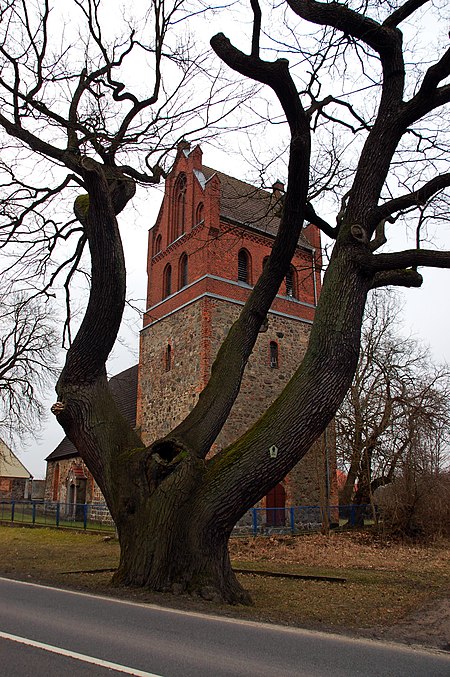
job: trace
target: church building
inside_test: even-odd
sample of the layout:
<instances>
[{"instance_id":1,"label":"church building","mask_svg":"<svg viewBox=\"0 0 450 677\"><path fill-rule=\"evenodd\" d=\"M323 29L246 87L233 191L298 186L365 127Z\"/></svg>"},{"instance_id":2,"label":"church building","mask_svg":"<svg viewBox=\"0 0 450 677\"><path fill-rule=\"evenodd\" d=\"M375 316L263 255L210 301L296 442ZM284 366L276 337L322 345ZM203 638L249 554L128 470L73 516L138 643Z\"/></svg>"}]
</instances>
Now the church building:
<instances>
[{"instance_id":1,"label":"church building","mask_svg":"<svg viewBox=\"0 0 450 677\"><path fill-rule=\"evenodd\" d=\"M189 413L206 384L218 349L249 295L265 264L280 222L284 187L278 180L268 192L203 165L201 148L183 141L179 144L175 163L166 180L164 197L155 225L149 232L147 272L148 276L147 300L140 340L140 357L137 369L127 370L130 396L120 387L120 398L125 399L128 419L140 429L145 444L165 435ZM214 445L212 453L225 447L245 431L280 393L298 366L305 352L320 290L321 246L319 229L310 224L303 229L288 273L276 296L247 365L240 392L229 417ZM327 497L329 504L337 505L334 436L330 432L262 502L267 508L291 505L319 505ZM48 458L47 500L65 501L69 490L63 485L73 480L76 467L93 489L84 495L87 503L99 499L86 468L75 452L69 456L70 443L65 439L61 455L57 448ZM54 469L63 462L64 468Z\"/></svg>"}]
</instances>

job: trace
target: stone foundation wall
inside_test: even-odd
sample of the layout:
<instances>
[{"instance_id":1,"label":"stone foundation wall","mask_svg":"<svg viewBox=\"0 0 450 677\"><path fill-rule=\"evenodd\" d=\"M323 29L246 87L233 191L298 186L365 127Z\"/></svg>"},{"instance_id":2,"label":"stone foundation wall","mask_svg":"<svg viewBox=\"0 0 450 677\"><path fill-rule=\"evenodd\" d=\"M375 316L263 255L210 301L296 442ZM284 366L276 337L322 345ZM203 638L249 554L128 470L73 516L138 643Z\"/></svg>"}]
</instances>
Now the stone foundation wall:
<instances>
[{"instance_id":1,"label":"stone foundation wall","mask_svg":"<svg viewBox=\"0 0 450 677\"><path fill-rule=\"evenodd\" d=\"M27 484L28 480L23 478L0 478L0 500L7 500L5 501L14 500L21 501L25 500L25 491Z\"/></svg>"}]
</instances>

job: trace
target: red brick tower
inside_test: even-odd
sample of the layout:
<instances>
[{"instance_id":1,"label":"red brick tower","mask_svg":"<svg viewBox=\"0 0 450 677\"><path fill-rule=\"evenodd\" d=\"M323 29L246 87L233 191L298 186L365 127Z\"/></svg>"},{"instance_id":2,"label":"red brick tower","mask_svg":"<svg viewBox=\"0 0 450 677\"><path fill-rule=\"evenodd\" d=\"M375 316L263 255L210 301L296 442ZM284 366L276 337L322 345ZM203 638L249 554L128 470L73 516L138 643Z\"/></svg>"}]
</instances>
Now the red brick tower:
<instances>
[{"instance_id":1,"label":"red brick tower","mask_svg":"<svg viewBox=\"0 0 450 677\"><path fill-rule=\"evenodd\" d=\"M155 226L149 232L147 307L141 334L137 418L145 442L167 433L191 410L208 379L212 362L223 339L241 309L269 254L279 221L283 184L276 181L270 193L202 165L202 150L197 145L191 152L188 142L179 144L176 162L166 181L164 198ZM320 232L310 224L302 233L290 270L271 308L267 330L260 334L246 369L240 392L228 420L216 442L216 449L226 446L258 418L284 387L304 354L320 288ZM328 451L328 463L324 464L323 455L311 451L275 492L267 497L268 503L297 505L318 504L321 486L325 481L330 495L330 472L325 479L325 464L333 471L335 467L334 454Z\"/></svg>"}]
</instances>

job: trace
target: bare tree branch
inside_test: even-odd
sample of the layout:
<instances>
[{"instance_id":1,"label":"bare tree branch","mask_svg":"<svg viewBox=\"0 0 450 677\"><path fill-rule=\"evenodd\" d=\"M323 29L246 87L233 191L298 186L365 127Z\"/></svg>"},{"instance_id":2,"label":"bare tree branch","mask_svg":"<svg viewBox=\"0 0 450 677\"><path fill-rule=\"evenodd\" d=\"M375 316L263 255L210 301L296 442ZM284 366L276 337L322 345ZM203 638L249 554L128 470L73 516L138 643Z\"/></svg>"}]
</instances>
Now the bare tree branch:
<instances>
[{"instance_id":1,"label":"bare tree branch","mask_svg":"<svg viewBox=\"0 0 450 677\"><path fill-rule=\"evenodd\" d=\"M372 19L336 2L332 3L318 2L314 0L287 0L287 3L296 14L306 20L319 25L331 26L364 42L381 55L387 56L393 49L397 49L398 36L389 27L385 27Z\"/></svg>"},{"instance_id":2,"label":"bare tree branch","mask_svg":"<svg viewBox=\"0 0 450 677\"><path fill-rule=\"evenodd\" d=\"M409 288L418 288L422 285L423 277L416 270L410 269L401 269L395 270L380 271L376 273L371 288L374 289L389 286L399 286Z\"/></svg>"},{"instance_id":3,"label":"bare tree branch","mask_svg":"<svg viewBox=\"0 0 450 677\"><path fill-rule=\"evenodd\" d=\"M442 268L450 268L450 251L443 251L420 249L407 250L390 253L381 253L372 255L367 261L367 270L371 272L392 271L398 269L403 269L420 266Z\"/></svg>"},{"instance_id":4,"label":"bare tree branch","mask_svg":"<svg viewBox=\"0 0 450 677\"><path fill-rule=\"evenodd\" d=\"M402 5L391 14L388 18L383 21L383 26L389 28L394 28L404 21L416 11L422 7L427 4L428 0L406 0Z\"/></svg>"},{"instance_id":5,"label":"bare tree branch","mask_svg":"<svg viewBox=\"0 0 450 677\"><path fill-rule=\"evenodd\" d=\"M258 0L250 0L251 5L253 12L254 17L253 22L252 43L251 52L251 56L255 58L259 58L259 46L261 27L261 21L262 15L260 6Z\"/></svg>"},{"instance_id":6,"label":"bare tree branch","mask_svg":"<svg viewBox=\"0 0 450 677\"><path fill-rule=\"evenodd\" d=\"M297 90L290 74L287 60L279 59L274 62L263 61L258 57L246 55L232 45L228 38L227 39L221 32L211 39L211 46L219 57L228 65L240 74L270 86L276 94L282 106L288 122L292 131L305 130L309 131L308 118L298 96Z\"/></svg>"},{"instance_id":7,"label":"bare tree branch","mask_svg":"<svg viewBox=\"0 0 450 677\"><path fill-rule=\"evenodd\" d=\"M450 173L445 173L434 177L417 190L408 194L403 195L386 202L381 205L376 207L371 214L372 219L381 221L396 213L413 206L418 206L425 205L430 198L444 188L450 186Z\"/></svg>"}]
</instances>

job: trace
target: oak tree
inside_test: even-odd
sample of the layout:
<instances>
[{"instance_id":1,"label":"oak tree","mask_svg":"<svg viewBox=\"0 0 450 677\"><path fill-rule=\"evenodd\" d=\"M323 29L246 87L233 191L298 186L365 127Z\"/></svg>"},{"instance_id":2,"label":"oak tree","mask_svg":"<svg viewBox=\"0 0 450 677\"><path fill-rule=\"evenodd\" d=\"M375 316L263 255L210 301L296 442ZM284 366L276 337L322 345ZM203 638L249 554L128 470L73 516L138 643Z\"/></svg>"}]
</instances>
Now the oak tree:
<instances>
[{"instance_id":1,"label":"oak tree","mask_svg":"<svg viewBox=\"0 0 450 677\"><path fill-rule=\"evenodd\" d=\"M77 237L78 246L68 265L69 272L77 266L86 243L90 251L91 273L89 303L57 384L58 402L52 410L100 485L116 524L122 551L116 581L167 591L188 591L234 603L250 600L232 571L226 544L236 521L290 471L331 421L352 381L358 359L362 318L369 289L390 285L417 287L423 282L417 266L450 267L450 252L423 247L419 229L415 246L397 251L378 251L390 234L386 224L401 225L403 215L425 206L450 185L442 111L450 100L450 49L438 45L434 62L412 69L404 51L402 27L431 3L426 0L395 2L319 2L315 0L287 0L283 7L261 9L258 0L250 0L254 28L247 54L219 33L210 41L215 54L236 74L271 89L289 127L287 183L280 226L267 264L216 357L208 383L191 413L166 436L146 446L119 414L107 386L105 363L116 339L125 301L125 267L117 218L134 196L137 185L156 183L165 170L155 158L167 139L162 123L176 126L182 112L195 119L189 98L176 104L161 83L164 67L180 69L184 81L192 76L194 65L182 58L183 45L176 40L166 52L163 45L176 23L173 12L160 0L152 0L153 39L147 42L134 31L109 44L101 26L100 0L74 0L85 19L86 34L78 34L80 50L75 64L70 64L64 50L58 55L48 48L51 14L48 0L42 0L40 15L30 18L28 3L10 0L2 11L3 24L0 125L21 149L30 148L37 158L48 157L64 175L51 189L31 188L31 210L40 214L42 201L75 184L83 189L74 202L75 221L60 226L46 214L40 230L49 238L50 227L68 237ZM245 366L273 300L288 269L305 219L313 220L334 243L306 355L284 391L251 430L211 459L206 457L237 396ZM139 97L125 84L122 67L135 47L153 59L153 90ZM335 226L319 215L310 178L328 164L329 171L322 173L322 188L342 189ZM361 140L351 162L342 165L341 146L320 142L322 166L314 142L325 128L337 129L332 135L336 142L345 131ZM371 111L354 96L363 78L377 103ZM266 48L261 42L271 37L263 22L273 25L280 16L285 32ZM275 460L268 452L268 437L280 450ZM404 169L393 186L389 178L394 167ZM10 221L18 233L24 222L17 216ZM292 71L285 54L294 54ZM337 97L332 90L345 81Z\"/></svg>"}]
</instances>

